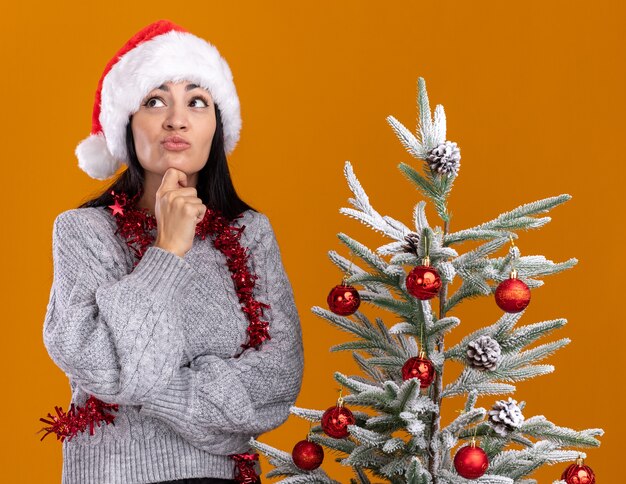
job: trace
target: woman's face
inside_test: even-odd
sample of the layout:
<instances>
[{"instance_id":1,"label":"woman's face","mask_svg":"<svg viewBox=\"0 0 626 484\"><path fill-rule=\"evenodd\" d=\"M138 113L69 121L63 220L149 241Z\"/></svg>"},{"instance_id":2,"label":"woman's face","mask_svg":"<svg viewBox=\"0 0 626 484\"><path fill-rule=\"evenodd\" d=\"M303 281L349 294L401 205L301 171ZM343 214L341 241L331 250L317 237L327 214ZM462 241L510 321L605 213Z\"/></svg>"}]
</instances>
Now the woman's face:
<instances>
[{"instance_id":1,"label":"woman's face","mask_svg":"<svg viewBox=\"0 0 626 484\"><path fill-rule=\"evenodd\" d=\"M139 109L132 117L131 124L136 153L141 165L147 173L162 176L169 167L174 167L184 172L189 176L199 172L207 162L216 125L215 111L212 97L208 91L189 82L168 82L149 92L142 101ZM178 140L168 141L170 137L178 137Z\"/></svg>"}]
</instances>

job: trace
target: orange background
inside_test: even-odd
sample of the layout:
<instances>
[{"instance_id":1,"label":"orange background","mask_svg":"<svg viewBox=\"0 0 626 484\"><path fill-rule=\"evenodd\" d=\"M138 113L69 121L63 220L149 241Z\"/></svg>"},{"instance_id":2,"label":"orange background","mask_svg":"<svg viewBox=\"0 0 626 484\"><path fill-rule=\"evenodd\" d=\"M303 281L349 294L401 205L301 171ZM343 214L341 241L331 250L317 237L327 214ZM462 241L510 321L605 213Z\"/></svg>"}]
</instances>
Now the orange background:
<instances>
[{"instance_id":1,"label":"orange background","mask_svg":"<svg viewBox=\"0 0 626 484\"><path fill-rule=\"evenodd\" d=\"M520 324L565 317L570 323L550 338L571 337L572 343L544 362L556 365L556 373L519 384L514 398L527 401L525 416L541 414L558 424L575 428L604 427L601 448L588 450L587 463L595 469L600 483L618 483L623 426L622 373L624 326L620 277L624 273L623 156L624 71L624 4L603 0L595 2L534 0L522 2L283 2L108 2L95 7L86 2L43 3L13 2L6 8L0 42L2 53L3 222L3 316L2 482L60 483L62 449L52 436L39 443L40 417L69 401L67 377L50 361L42 340L42 327L52 278L51 227L55 216L101 191L110 183L93 180L78 169L73 150L89 132L93 97L99 77L110 56L137 30L156 19L167 18L214 43L231 65L241 101L243 122L240 143L229 159L236 187L244 199L271 217L302 318L306 365L303 388L296 405L325 410L338 397L332 371L354 374L358 371L350 353L329 353L329 347L350 337L311 313L311 306L324 306L328 291L342 276L326 255L329 249L349 255L335 235L342 231L373 248L390 241L337 211L351 195L341 171L349 159L376 209L408 224L420 195L396 168L401 160L421 168L404 150L384 119L390 113L411 129L415 129L417 77L425 77L432 108L443 103L448 121L447 137L461 146L461 170L450 199L451 231L477 225L521 204L562 193L572 194L573 199L551 211L552 222L540 229L521 233L517 243L523 255L541 254L556 262L579 258L576 268L545 278ZM464 303L452 312L464 321L448 338L448 346L476 327L491 324L501 313L489 298ZM282 426L259 439L287 451L308 432L308 423L293 416ZM341 468L328 451L323 466L336 481L349 482L351 468ZM559 478L564 464L543 467L534 477L544 484ZM452 417L461 402L452 400L445 409L444 421ZM439 222L429 202L428 213L431 226ZM478 403L489 407L495 397L483 397ZM264 474L273 468L262 458ZM451 366L446 381L458 370Z\"/></svg>"}]
</instances>

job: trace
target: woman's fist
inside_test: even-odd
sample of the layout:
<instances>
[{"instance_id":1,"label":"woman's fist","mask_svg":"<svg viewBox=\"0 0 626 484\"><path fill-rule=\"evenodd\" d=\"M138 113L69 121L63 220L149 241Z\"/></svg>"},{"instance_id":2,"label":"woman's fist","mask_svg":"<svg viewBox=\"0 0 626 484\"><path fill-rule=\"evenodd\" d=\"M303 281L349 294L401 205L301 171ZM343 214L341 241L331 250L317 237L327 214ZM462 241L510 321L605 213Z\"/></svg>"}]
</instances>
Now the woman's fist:
<instances>
[{"instance_id":1,"label":"woman's fist","mask_svg":"<svg viewBox=\"0 0 626 484\"><path fill-rule=\"evenodd\" d=\"M204 218L207 208L197 196L196 188L187 186L187 175L182 171L170 166L165 173L160 186L156 193L155 210L155 216L157 220L157 235L155 246L165 249L182 257L191 249L195 234L196 225Z\"/></svg>"}]
</instances>

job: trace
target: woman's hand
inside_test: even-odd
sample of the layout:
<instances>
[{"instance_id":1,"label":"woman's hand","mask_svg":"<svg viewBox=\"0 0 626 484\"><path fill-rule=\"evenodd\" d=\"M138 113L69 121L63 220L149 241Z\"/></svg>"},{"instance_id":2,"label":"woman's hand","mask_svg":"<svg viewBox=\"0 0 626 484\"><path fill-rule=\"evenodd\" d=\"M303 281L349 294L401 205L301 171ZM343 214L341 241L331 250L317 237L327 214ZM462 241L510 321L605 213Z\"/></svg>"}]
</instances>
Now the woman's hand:
<instances>
[{"instance_id":1,"label":"woman's hand","mask_svg":"<svg viewBox=\"0 0 626 484\"><path fill-rule=\"evenodd\" d=\"M187 175L182 171L170 166L165 173L160 186L156 193L155 212L158 231L155 246L162 248L182 257L192 248L196 225L204 218L207 208L197 196L196 188L187 186Z\"/></svg>"}]
</instances>

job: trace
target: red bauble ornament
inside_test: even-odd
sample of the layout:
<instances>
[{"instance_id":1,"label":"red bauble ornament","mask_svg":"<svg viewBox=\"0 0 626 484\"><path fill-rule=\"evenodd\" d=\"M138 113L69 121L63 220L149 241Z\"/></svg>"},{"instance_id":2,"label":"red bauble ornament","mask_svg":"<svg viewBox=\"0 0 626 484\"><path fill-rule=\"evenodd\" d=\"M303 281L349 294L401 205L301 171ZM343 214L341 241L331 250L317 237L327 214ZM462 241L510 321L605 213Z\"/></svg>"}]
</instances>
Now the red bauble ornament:
<instances>
[{"instance_id":1,"label":"red bauble ornament","mask_svg":"<svg viewBox=\"0 0 626 484\"><path fill-rule=\"evenodd\" d=\"M484 475L489 465L487 454L479 447L473 443L469 445L461 448L456 454L454 460L454 465L458 474L463 477L469 479L476 479Z\"/></svg>"},{"instance_id":2,"label":"red bauble ornament","mask_svg":"<svg viewBox=\"0 0 626 484\"><path fill-rule=\"evenodd\" d=\"M434 380L436 373L432 362L421 353L416 357L409 358L402 367L402 376L405 381L411 378L417 377L420 381L420 388L427 388Z\"/></svg>"},{"instance_id":3,"label":"red bauble ornament","mask_svg":"<svg viewBox=\"0 0 626 484\"><path fill-rule=\"evenodd\" d=\"M349 432L347 426L355 423L356 421L351 411L346 407L341 405L337 405L328 408L324 413L321 420L321 425L324 432L329 436L335 438L343 438L348 436Z\"/></svg>"},{"instance_id":4,"label":"red bauble ornament","mask_svg":"<svg viewBox=\"0 0 626 484\"><path fill-rule=\"evenodd\" d=\"M511 273L511 277L499 284L495 291L495 299L498 306L507 313L515 313L520 312L526 308L530 302L531 296L530 290L526 284L517 278L517 271L514 269Z\"/></svg>"},{"instance_id":5,"label":"red bauble ornament","mask_svg":"<svg viewBox=\"0 0 626 484\"><path fill-rule=\"evenodd\" d=\"M431 299L437 295L440 289L442 284L440 276L437 270L426 262L426 264L417 266L411 270L406 279L406 286L409 293L421 300L426 300Z\"/></svg>"},{"instance_id":6,"label":"red bauble ornament","mask_svg":"<svg viewBox=\"0 0 626 484\"><path fill-rule=\"evenodd\" d=\"M335 286L329 293L327 297L327 302L330 310L336 314L344 316L351 315L357 310L360 305L361 300L358 291L350 285L345 284L345 280L342 284Z\"/></svg>"},{"instance_id":7,"label":"red bauble ornament","mask_svg":"<svg viewBox=\"0 0 626 484\"><path fill-rule=\"evenodd\" d=\"M292 458L296 466L301 469L309 471L318 468L321 464L324 458L324 452L322 446L318 444L305 439L297 443L292 450Z\"/></svg>"},{"instance_id":8,"label":"red bauble ornament","mask_svg":"<svg viewBox=\"0 0 626 484\"><path fill-rule=\"evenodd\" d=\"M568 484L595 484L595 475L593 471L589 466L585 465L583 459L579 458L575 464L571 464L568 468L567 467L560 478Z\"/></svg>"}]
</instances>

